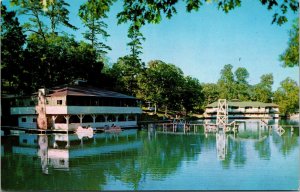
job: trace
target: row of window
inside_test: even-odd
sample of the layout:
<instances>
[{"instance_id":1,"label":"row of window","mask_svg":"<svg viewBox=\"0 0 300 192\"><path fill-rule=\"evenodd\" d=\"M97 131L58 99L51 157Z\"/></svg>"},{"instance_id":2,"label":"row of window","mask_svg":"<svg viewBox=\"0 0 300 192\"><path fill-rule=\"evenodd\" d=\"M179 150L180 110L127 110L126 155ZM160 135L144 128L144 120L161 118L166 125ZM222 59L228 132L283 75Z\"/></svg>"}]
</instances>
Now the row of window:
<instances>
[{"instance_id":1,"label":"row of window","mask_svg":"<svg viewBox=\"0 0 300 192\"><path fill-rule=\"evenodd\" d=\"M27 117L26 119L25 117L20 120L23 122L27 122ZM36 118L34 118L33 117L32 122L36 122Z\"/></svg>"},{"instance_id":2,"label":"row of window","mask_svg":"<svg viewBox=\"0 0 300 192\"><path fill-rule=\"evenodd\" d=\"M60 99L55 101L56 105L62 105L81 106L111 106L128 107L126 106L134 107L138 106L138 102L134 99L129 99L109 98L87 98L89 97L84 98L70 97L69 99L68 97L66 103L63 103L63 100ZM25 107L38 105L37 104L37 103L33 101L23 101L22 100L15 102L11 102L11 106ZM49 104L49 102L47 99L46 104Z\"/></svg>"}]
</instances>

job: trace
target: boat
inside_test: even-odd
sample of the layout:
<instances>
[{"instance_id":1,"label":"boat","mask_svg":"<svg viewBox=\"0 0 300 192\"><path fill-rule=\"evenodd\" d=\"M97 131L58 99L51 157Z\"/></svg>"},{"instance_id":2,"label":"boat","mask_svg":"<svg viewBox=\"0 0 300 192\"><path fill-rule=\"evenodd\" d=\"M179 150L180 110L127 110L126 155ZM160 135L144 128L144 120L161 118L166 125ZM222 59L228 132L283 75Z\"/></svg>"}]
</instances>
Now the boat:
<instances>
[{"instance_id":1,"label":"boat","mask_svg":"<svg viewBox=\"0 0 300 192\"><path fill-rule=\"evenodd\" d=\"M104 127L104 131L110 133L118 133L122 131L122 130L120 126L112 125L111 127L107 126Z\"/></svg>"},{"instance_id":2,"label":"boat","mask_svg":"<svg viewBox=\"0 0 300 192\"><path fill-rule=\"evenodd\" d=\"M92 138L94 134L94 132L93 128L89 127L85 127L79 126L78 127L76 131L76 135L77 134L79 139L82 139L84 137Z\"/></svg>"}]
</instances>

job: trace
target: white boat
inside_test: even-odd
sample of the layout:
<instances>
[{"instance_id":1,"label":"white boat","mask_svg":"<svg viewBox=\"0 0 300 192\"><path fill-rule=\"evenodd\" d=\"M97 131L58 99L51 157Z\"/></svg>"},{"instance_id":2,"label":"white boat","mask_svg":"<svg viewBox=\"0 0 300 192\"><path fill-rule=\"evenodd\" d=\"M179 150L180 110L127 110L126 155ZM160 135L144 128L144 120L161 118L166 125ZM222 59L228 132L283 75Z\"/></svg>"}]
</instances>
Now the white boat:
<instances>
[{"instance_id":1,"label":"white boat","mask_svg":"<svg viewBox=\"0 0 300 192\"><path fill-rule=\"evenodd\" d=\"M76 129L76 134L77 134L79 139L82 139L84 137L92 138L94 134L94 132L93 128L89 127L86 128L81 126L78 126L77 131Z\"/></svg>"}]
</instances>

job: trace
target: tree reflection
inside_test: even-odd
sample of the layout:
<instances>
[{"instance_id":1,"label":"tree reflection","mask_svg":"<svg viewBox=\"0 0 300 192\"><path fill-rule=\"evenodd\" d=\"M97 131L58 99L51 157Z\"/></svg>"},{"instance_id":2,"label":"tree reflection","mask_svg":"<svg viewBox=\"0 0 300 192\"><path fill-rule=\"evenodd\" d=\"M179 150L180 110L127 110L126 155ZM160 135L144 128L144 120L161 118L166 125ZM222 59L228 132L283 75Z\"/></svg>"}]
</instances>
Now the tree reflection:
<instances>
[{"instance_id":1,"label":"tree reflection","mask_svg":"<svg viewBox=\"0 0 300 192\"><path fill-rule=\"evenodd\" d=\"M122 181L128 184L134 189L139 189L145 178L145 175L150 175L152 179L157 180L161 180L165 178L169 175L175 173L178 168L183 160L195 160L197 157L197 152L200 152L200 137L193 135L174 135L158 134L155 139L143 139L143 144L141 149L139 149L137 154L128 158L125 157L116 161L118 165L111 169L107 170L109 174ZM147 132L141 132L141 137L146 138L148 137Z\"/></svg>"},{"instance_id":2,"label":"tree reflection","mask_svg":"<svg viewBox=\"0 0 300 192\"><path fill-rule=\"evenodd\" d=\"M224 160L223 159L222 164L223 168L229 169L231 161L233 161L236 166L243 166L246 162L247 159L246 154L246 145L244 141L231 139L232 138L227 137L227 153Z\"/></svg>"},{"instance_id":3,"label":"tree reflection","mask_svg":"<svg viewBox=\"0 0 300 192\"><path fill-rule=\"evenodd\" d=\"M259 152L258 153L260 159L264 159L269 160L271 156L271 154L270 141L268 137L267 139L265 139L261 141L255 142L254 147L255 150Z\"/></svg>"},{"instance_id":4,"label":"tree reflection","mask_svg":"<svg viewBox=\"0 0 300 192\"><path fill-rule=\"evenodd\" d=\"M299 129L295 129L292 131L291 132L291 128L285 128L285 132L282 136L278 135L274 130L273 133L273 141L275 145L279 150L282 154L284 156L286 156L290 154L292 150L296 148L299 144L298 145L299 139Z\"/></svg>"}]
</instances>

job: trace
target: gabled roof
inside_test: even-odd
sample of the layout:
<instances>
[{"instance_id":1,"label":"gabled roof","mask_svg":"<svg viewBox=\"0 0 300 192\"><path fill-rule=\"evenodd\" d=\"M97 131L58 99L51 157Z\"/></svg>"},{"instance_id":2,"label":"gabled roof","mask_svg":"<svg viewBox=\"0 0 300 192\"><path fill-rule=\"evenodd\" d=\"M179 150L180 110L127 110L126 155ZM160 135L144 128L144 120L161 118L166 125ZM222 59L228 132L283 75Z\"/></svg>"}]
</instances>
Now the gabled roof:
<instances>
[{"instance_id":1,"label":"gabled roof","mask_svg":"<svg viewBox=\"0 0 300 192\"><path fill-rule=\"evenodd\" d=\"M266 107L278 107L278 105L273 103L266 103L255 101L228 101L227 103L229 108L230 107L242 107L240 108L249 107L255 107L253 108L261 107L265 108ZM208 109L208 107L212 107L214 108L218 107L218 102L214 102L206 106Z\"/></svg>"},{"instance_id":2,"label":"gabled roof","mask_svg":"<svg viewBox=\"0 0 300 192\"><path fill-rule=\"evenodd\" d=\"M49 90L49 94L47 96L53 97L62 96L80 96L93 97L112 98L117 98L132 99L136 99L135 97L115 92L102 89L98 89L98 88L73 85L71 86L61 86L55 87Z\"/></svg>"}]
</instances>

